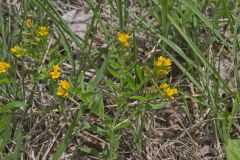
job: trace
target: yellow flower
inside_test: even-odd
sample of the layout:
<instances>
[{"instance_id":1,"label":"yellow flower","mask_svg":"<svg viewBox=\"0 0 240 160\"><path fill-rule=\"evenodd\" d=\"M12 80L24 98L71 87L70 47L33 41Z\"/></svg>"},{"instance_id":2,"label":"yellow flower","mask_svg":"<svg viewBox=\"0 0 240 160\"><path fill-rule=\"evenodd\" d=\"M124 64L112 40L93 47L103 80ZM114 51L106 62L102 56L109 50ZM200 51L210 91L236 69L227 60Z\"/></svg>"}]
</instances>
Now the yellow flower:
<instances>
[{"instance_id":1,"label":"yellow flower","mask_svg":"<svg viewBox=\"0 0 240 160\"><path fill-rule=\"evenodd\" d=\"M12 49L11 47L11 52L17 56L18 57L20 57L22 55L23 47L22 49L19 45L15 45Z\"/></svg>"},{"instance_id":2,"label":"yellow flower","mask_svg":"<svg viewBox=\"0 0 240 160\"><path fill-rule=\"evenodd\" d=\"M27 19L24 23L24 24L27 28L31 28L33 25L33 21L31 19Z\"/></svg>"},{"instance_id":3,"label":"yellow flower","mask_svg":"<svg viewBox=\"0 0 240 160\"><path fill-rule=\"evenodd\" d=\"M42 38L47 37L48 33L48 31L47 27L43 26L40 26L36 32L37 36Z\"/></svg>"},{"instance_id":4,"label":"yellow flower","mask_svg":"<svg viewBox=\"0 0 240 160\"><path fill-rule=\"evenodd\" d=\"M52 68L53 71L49 73L49 77L50 75L52 79L58 79L59 78L61 73L60 71L61 67L60 69L59 65L54 65Z\"/></svg>"},{"instance_id":5,"label":"yellow flower","mask_svg":"<svg viewBox=\"0 0 240 160\"><path fill-rule=\"evenodd\" d=\"M67 91L62 88L60 86L57 90L56 94L59 96L68 97L68 93L66 92Z\"/></svg>"},{"instance_id":6,"label":"yellow flower","mask_svg":"<svg viewBox=\"0 0 240 160\"><path fill-rule=\"evenodd\" d=\"M59 88L57 90L57 95L59 96L68 97L68 90L70 87L70 83L66 80L61 80L59 84Z\"/></svg>"},{"instance_id":7,"label":"yellow flower","mask_svg":"<svg viewBox=\"0 0 240 160\"><path fill-rule=\"evenodd\" d=\"M170 67L172 65L171 61L172 60L168 58L164 58L163 56L160 56L160 58L159 56L155 65L157 67L162 67L160 66L166 67Z\"/></svg>"},{"instance_id":8,"label":"yellow flower","mask_svg":"<svg viewBox=\"0 0 240 160\"><path fill-rule=\"evenodd\" d=\"M10 66L10 64L3 61L0 61L0 74L5 73L8 69Z\"/></svg>"},{"instance_id":9,"label":"yellow flower","mask_svg":"<svg viewBox=\"0 0 240 160\"><path fill-rule=\"evenodd\" d=\"M129 44L129 39L132 37L127 34L122 32L119 32L118 35L117 40L118 38L118 40L123 46L127 47Z\"/></svg>"},{"instance_id":10,"label":"yellow flower","mask_svg":"<svg viewBox=\"0 0 240 160\"><path fill-rule=\"evenodd\" d=\"M177 94L178 92L176 88L170 89L172 88L168 88L164 90L164 91L170 99L173 99L173 95Z\"/></svg>"},{"instance_id":11,"label":"yellow flower","mask_svg":"<svg viewBox=\"0 0 240 160\"><path fill-rule=\"evenodd\" d=\"M59 65L55 65L52 67L54 71L60 71L61 67L60 69Z\"/></svg>"},{"instance_id":12,"label":"yellow flower","mask_svg":"<svg viewBox=\"0 0 240 160\"><path fill-rule=\"evenodd\" d=\"M156 70L156 75L159 76L163 76L169 73L171 68L172 63L171 60L171 59L163 57L164 56L162 56L158 57L158 58L154 65Z\"/></svg>"},{"instance_id":13,"label":"yellow flower","mask_svg":"<svg viewBox=\"0 0 240 160\"><path fill-rule=\"evenodd\" d=\"M50 75L52 79L58 79L60 76L60 72L56 71L53 71L48 74Z\"/></svg>"},{"instance_id":14,"label":"yellow flower","mask_svg":"<svg viewBox=\"0 0 240 160\"><path fill-rule=\"evenodd\" d=\"M163 90L167 89L169 86L170 85L166 83L162 83L160 86Z\"/></svg>"},{"instance_id":15,"label":"yellow flower","mask_svg":"<svg viewBox=\"0 0 240 160\"><path fill-rule=\"evenodd\" d=\"M169 84L165 83L162 83L160 86L160 87L167 96L172 100L175 98L173 96L178 93L178 90L175 88L171 88L170 89Z\"/></svg>"},{"instance_id":16,"label":"yellow flower","mask_svg":"<svg viewBox=\"0 0 240 160\"><path fill-rule=\"evenodd\" d=\"M59 84L59 86L60 86L64 89L66 90L70 88L70 83L66 80L61 80Z\"/></svg>"},{"instance_id":17,"label":"yellow flower","mask_svg":"<svg viewBox=\"0 0 240 160\"><path fill-rule=\"evenodd\" d=\"M171 59L167 58L166 57L164 65L170 67L172 64Z\"/></svg>"},{"instance_id":18,"label":"yellow flower","mask_svg":"<svg viewBox=\"0 0 240 160\"><path fill-rule=\"evenodd\" d=\"M158 56L157 62L155 64L156 68L157 67L163 66L162 65L164 62L165 58L161 56L159 58Z\"/></svg>"}]
</instances>

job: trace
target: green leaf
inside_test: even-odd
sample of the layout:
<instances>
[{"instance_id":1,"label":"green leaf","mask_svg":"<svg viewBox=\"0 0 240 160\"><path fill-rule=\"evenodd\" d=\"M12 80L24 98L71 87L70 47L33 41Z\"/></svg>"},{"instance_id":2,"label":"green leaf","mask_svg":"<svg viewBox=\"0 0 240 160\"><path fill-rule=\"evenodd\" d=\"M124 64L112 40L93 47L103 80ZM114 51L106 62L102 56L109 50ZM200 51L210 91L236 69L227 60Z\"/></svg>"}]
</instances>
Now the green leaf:
<instances>
[{"instance_id":1,"label":"green leaf","mask_svg":"<svg viewBox=\"0 0 240 160\"><path fill-rule=\"evenodd\" d=\"M149 97L139 96L133 96L129 98L131 99L138 100L142 102L146 101L148 98Z\"/></svg>"},{"instance_id":2,"label":"green leaf","mask_svg":"<svg viewBox=\"0 0 240 160\"><path fill-rule=\"evenodd\" d=\"M119 90L119 84L118 83L114 83L114 82L108 79L105 79L105 83L108 88L110 88L110 90L118 92Z\"/></svg>"},{"instance_id":3,"label":"green leaf","mask_svg":"<svg viewBox=\"0 0 240 160\"><path fill-rule=\"evenodd\" d=\"M102 119L104 119L104 108L103 97L101 92L97 92L95 96L95 102L93 107L92 108L92 112L98 116Z\"/></svg>"},{"instance_id":4,"label":"green leaf","mask_svg":"<svg viewBox=\"0 0 240 160\"><path fill-rule=\"evenodd\" d=\"M0 85L8 84L10 82L9 79L5 78L4 79L0 79Z\"/></svg>"},{"instance_id":5,"label":"green leaf","mask_svg":"<svg viewBox=\"0 0 240 160\"><path fill-rule=\"evenodd\" d=\"M164 102L156 104L150 104L152 103L149 104L152 109L157 110L162 109L166 107L167 107L167 103L162 103Z\"/></svg>"},{"instance_id":6,"label":"green leaf","mask_svg":"<svg viewBox=\"0 0 240 160\"><path fill-rule=\"evenodd\" d=\"M17 131L16 136L16 144L15 149L13 155L13 160L17 160L20 159L20 153L23 136L22 138L22 126L18 126L17 130L16 133Z\"/></svg>"},{"instance_id":7,"label":"green leaf","mask_svg":"<svg viewBox=\"0 0 240 160\"><path fill-rule=\"evenodd\" d=\"M93 92L84 92L86 93L82 93L79 95L80 97L83 101L87 101L87 99L92 97L93 96Z\"/></svg>"},{"instance_id":8,"label":"green leaf","mask_svg":"<svg viewBox=\"0 0 240 160\"><path fill-rule=\"evenodd\" d=\"M12 131L11 126L6 126L3 131L0 132L0 153L4 150L6 145L11 142L10 137L11 139L12 133Z\"/></svg>"},{"instance_id":9,"label":"green leaf","mask_svg":"<svg viewBox=\"0 0 240 160\"><path fill-rule=\"evenodd\" d=\"M105 134L106 132L104 129L97 126L93 124L90 124L90 123L86 121L85 123L84 121L84 128L85 128L93 132L94 133L101 134Z\"/></svg>"},{"instance_id":10,"label":"green leaf","mask_svg":"<svg viewBox=\"0 0 240 160\"><path fill-rule=\"evenodd\" d=\"M8 116L6 116L0 119L0 132L6 125L11 123L11 118Z\"/></svg>"},{"instance_id":11,"label":"green leaf","mask_svg":"<svg viewBox=\"0 0 240 160\"><path fill-rule=\"evenodd\" d=\"M130 120L129 119L125 119L125 120L115 126L114 125L114 130L124 129L124 128L128 127L129 123L130 125Z\"/></svg>"},{"instance_id":12,"label":"green leaf","mask_svg":"<svg viewBox=\"0 0 240 160\"><path fill-rule=\"evenodd\" d=\"M7 116L5 116L1 118L0 121L0 154L5 147L10 141L9 140L11 136L11 129L10 125L7 125L11 123L11 117Z\"/></svg>"},{"instance_id":13,"label":"green leaf","mask_svg":"<svg viewBox=\"0 0 240 160\"><path fill-rule=\"evenodd\" d=\"M235 139L235 140L229 138L228 141L227 145L225 147L227 155L227 159L230 160L239 160L240 154L239 150L240 148L240 140Z\"/></svg>"},{"instance_id":14,"label":"green leaf","mask_svg":"<svg viewBox=\"0 0 240 160\"><path fill-rule=\"evenodd\" d=\"M114 135L114 137L112 139L111 138L109 142L111 147L115 149L113 150L117 150L119 146L121 137L121 135L118 134Z\"/></svg>"},{"instance_id":15,"label":"green leaf","mask_svg":"<svg viewBox=\"0 0 240 160\"><path fill-rule=\"evenodd\" d=\"M86 153L97 156L99 158L103 158L103 154L95 149L87 147L79 147L79 150Z\"/></svg>"},{"instance_id":16,"label":"green leaf","mask_svg":"<svg viewBox=\"0 0 240 160\"><path fill-rule=\"evenodd\" d=\"M139 80L142 81L143 81L144 77L143 79L143 72L140 66L138 65L136 65L135 68L136 73Z\"/></svg>"},{"instance_id":17,"label":"green leaf","mask_svg":"<svg viewBox=\"0 0 240 160\"><path fill-rule=\"evenodd\" d=\"M85 73L81 72L79 77L78 78L79 92L81 93L85 92L85 87L84 78L84 74Z\"/></svg>"},{"instance_id":18,"label":"green leaf","mask_svg":"<svg viewBox=\"0 0 240 160\"><path fill-rule=\"evenodd\" d=\"M128 88L129 86L131 90L134 90L135 88L135 82L133 76L129 73L125 73L126 79L128 86Z\"/></svg>"},{"instance_id":19,"label":"green leaf","mask_svg":"<svg viewBox=\"0 0 240 160\"><path fill-rule=\"evenodd\" d=\"M112 68L116 69L120 69L121 68L120 64L114 61L115 60L110 60L110 64Z\"/></svg>"},{"instance_id":20,"label":"green leaf","mask_svg":"<svg viewBox=\"0 0 240 160\"><path fill-rule=\"evenodd\" d=\"M23 109L26 105L26 103L21 101L14 101L9 103L5 105L4 104L1 108L0 106L0 113L3 112L5 112L12 109L19 109L19 108Z\"/></svg>"},{"instance_id":21,"label":"green leaf","mask_svg":"<svg viewBox=\"0 0 240 160\"><path fill-rule=\"evenodd\" d=\"M97 73L95 78L89 82L89 84L87 86L87 91L94 91L94 90L100 82L102 78L103 77L105 72L107 68L108 60L108 58L106 59L105 60L100 68Z\"/></svg>"},{"instance_id":22,"label":"green leaf","mask_svg":"<svg viewBox=\"0 0 240 160\"><path fill-rule=\"evenodd\" d=\"M236 99L235 99L233 104L232 109L230 116L231 117L235 117L239 109L240 97L236 97ZM228 123L227 134L230 135L230 130L231 132L232 125L234 121L234 119L232 118L230 118Z\"/></svg>"},{"instance_id":23,"label":"green leaf","mask_svg":"<svg viewBox=\"0 0 240 160\"><path fill-rule=\"evenodd\" d=\"M109 73L113 76L118 79L120 79L120 75L114 70L110 67L107 68Z\"/></svg>"}]
</instances>

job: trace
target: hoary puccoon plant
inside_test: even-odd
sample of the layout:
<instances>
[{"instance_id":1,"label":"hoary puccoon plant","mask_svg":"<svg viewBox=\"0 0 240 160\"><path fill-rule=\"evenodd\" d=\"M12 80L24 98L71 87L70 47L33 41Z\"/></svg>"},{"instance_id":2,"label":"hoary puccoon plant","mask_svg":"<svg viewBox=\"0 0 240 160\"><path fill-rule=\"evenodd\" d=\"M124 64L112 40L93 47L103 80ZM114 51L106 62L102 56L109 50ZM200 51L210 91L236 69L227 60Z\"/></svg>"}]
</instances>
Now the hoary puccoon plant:
<instances>
[{"instance_id":1,"label":"hoary puccoon plant","mask_svg":"<svg viewBox=\"0 0 240 160\"><path fill-rule=\"evenodd\" d=\"M106 125L105 123L109 145L109 151L107 154L108 159L113 159L117 158L117 151L121 138L121 131L127 128L131 128L131 134L134 138L136 147L140 153L141 151L144 128L146 118L146 110L166 108L168 103L174 101L174 96L178 95L178 90L173 85L169 84L167 77L171 70L172 62L170 59L161 55L155 59L152 63L141 61L137 56L138 52L133 50L133 48L137 48L135 36L123 32L119 32L116 37L118 44L113 47L114 51L110 57L110 63L108 67L108 71L112 78L106 80L106 83L113 96L111 97L117 105L114 108L114 115L109 115L105 117Z\"/></svg>"}]
</instances>

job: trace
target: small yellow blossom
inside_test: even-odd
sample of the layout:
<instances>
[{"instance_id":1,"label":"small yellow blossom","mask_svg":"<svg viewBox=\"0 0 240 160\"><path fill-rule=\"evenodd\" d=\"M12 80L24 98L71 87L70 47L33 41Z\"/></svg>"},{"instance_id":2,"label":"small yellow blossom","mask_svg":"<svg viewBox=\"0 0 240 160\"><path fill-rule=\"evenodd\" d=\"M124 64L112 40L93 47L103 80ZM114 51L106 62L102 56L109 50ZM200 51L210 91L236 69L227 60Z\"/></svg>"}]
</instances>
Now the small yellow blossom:
<instances>
[{"instance_id":1,"label":"small yellow blossom","mask_svg":"<svg viewBox=\"0 0 240 160\"><path fill-rule=\"evenodd\" d=\"M174 99L174 97L173 96L178 93L178 90L175 88L171 88L170 89L169 84L165 83L162 83L160 86L160 87L163 91L170 99Z\"/></svg>"},{"instance_id":2,"label":"small yellow blossom","mask_svg":"<svg viewBox=\"0 0 240 160\"><path fill-rule=\"evenodd\" d=\"M164 90L164 91L170 99L173 99L173 95L177 94L178 92L176 88L170 89L172 88L168 88Z\"/></svg>"},{"instance_id":3,"label":"small yellow blossom","mask_svg":"<svg viewBox=\"0 0 240 160\"><path fill-rule=\"evenodd\" d=\"M162 66L162 65L164 62L165 58L161 56L159 57L158 58L156 62L155 61L155 66L158 67Z\"/></svg>"},{"instance_id":4,"label":"small yellow blossom","mask_svg":"<svg viewBox=\"0 0 240 160\"><path fill-rule=\"evenodd\" d=\"M33 21L31 19L27 19L24 23L24 24L27 28L31 28L33 25Z\"/></svg>"},{"instance_id":5,"label":"small yellow blossom","mask_svg":"<svg viewBox=\"0 0 240 160\"><path fill-rule=\"evenodd\" d=\"M66 80L61 80L59 84L59 88L57 90L56 94L59 96L68 97L68 90L70 87L70 83Z\"/></svg>"},{"instance_id":6,"label":"small yellow blossom","mask_svg":"<svg viewBox=\"0 0 240 160\"><path fill-rule=\"evenodd\" d=\"M56 71L53 71L48 74L50 75L52 79L58 79L60 76L60 72Z\"/></svg>"},{"instance_id":7,"label":"small yellow blossom","mask_svg":"<svg viewBox=\"0 0 240 160\"><path fill-rule=\"evenodd\" d=\"M68 93L66 92L67 91L62 88L60 86L57 90L56 94L59 96L68 97Z\"/></svg>"},{"instance_id":8,"label":"small yellow blossom","mask_svg":"<svg viewBox=\"0 0 240 160\"><path fill-rule=\"evenodd\" d=\"M170 67L172 64L171 59L167 58L165 60L165 66L166 66Z\"/></svg>"},{"instance_id":9,"label":"small yellow blossom","mask_svg":"<svg viewBox=\"0 0 240 160\"><path fill-rule=\"evenodd\" d=\"M166 83L162 83L160 86L163 90L167 89L169 86L170 85Z\"/></svg>"},{"instance_id":10,"label":"small yellow blossom","mask_svg":"<svg viewBox=\"0 0 240 160\"><path fill-rule=\"evenodd\" d=\"M55 65L52 67L54 71L60 71L61 67L60 69L59 65Z\"/></svg>"},{"instance_id":11,"label":"small yellow blossom","mask_svg":"<svg viewBox=\"0 0 240 160\"><path fill-rule=\"evenodd\" d=\"M40 26L36 32L37 36L41 38L47 37L48 33L48 31L47 27L43 26Z\"/></svg>"},{"instance_id":12,"label":"small yellow blossom","mask_svg":"<svg viewBox=\"0 0 240 160\"><path fill-rule=\"evenodd\" d=\"M163 76L169 73L171 68L172 63L171 60L171 59L163 57L164 56L162 56L158 57L158 58L154 65L156 70L156 75L159 76Z\"/></svg>"},{"instance_id":13,"label":"small yellow blossom","mask_svg":"<svg viewBox=\"0 0 240 160\"><path fill-rule=\"evenodd\" d=\"M18 57L20 57L22 55L23 47L22 49L19 45L15 45L12 49L11 47L11 52Z\"/></svg>"},{"instance_id":14,"label":"small yellow blossom","mask_svg":"<svg viewBox=\"0 0 240 160\"><path fill-rule=\"evenodd\" d=\"M8 69L10 66L10 64L3 61L0 61L0 74L5 73Z\"/></svg>"},{"instance_id":15,"label":"small yellow blossom","mask_svg":"<svg viewBox=\"0 0 240 160\"><path fill-rule=\"evenodd\" d=\"M60 69L59 65L54 65L52 68L53 71L49 73L49 77L50 75L52 79L58 79L59 78L61 73L60 71L61 67Z\"/></svg>"},{"instance_id":16,"label":"small yellow blossom","mask_svg":"<svg viewBox=\"0 0 240 160\"><path fill-rule=\"evenodd\" d=\"M70 88L70 83L66 80L61 80L59 84L59 86L60 86L64 89L66 90Z\"/></svg>"},{"instance_id":17,"label":"small yellow blossom","mask_svg":"<svg viewBox=\"0 0 240 160\"><path fill-rule=\"evenodd\" d=\"M164 56L159 56L161 57L158 57L157 62L155 64L156 67L162 67L160 66L166 67L170 67L172 65L171 60L172 59L167 58L162 57Z\"/></svg>"},{"instance_id":18,"label":"small yellow blossom","mask_svg":"<svg viewBox=\"0 0 240 160\"><path fill-rule=\"evenodd\" d=\"M118 38L118 40L123 46L127 47L129 44L129 39L132 37L127 34L122 32L119 32L118 35L117 40Z\"/></svg>"}]
</instances>

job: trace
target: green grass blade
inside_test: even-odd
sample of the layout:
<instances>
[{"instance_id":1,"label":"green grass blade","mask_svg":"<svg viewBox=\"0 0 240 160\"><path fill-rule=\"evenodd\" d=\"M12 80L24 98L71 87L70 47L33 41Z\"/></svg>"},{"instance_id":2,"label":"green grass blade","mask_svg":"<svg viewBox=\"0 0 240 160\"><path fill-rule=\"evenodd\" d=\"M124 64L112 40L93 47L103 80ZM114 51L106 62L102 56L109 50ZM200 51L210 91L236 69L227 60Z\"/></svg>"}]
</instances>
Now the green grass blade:
<instances>
[{"instance_id":1,"label":"green grass blade","mask_svg":"<svg viewBox=\"0 0 240 160\"><path fill-rule=\"evenodd\" d=\"M232 113L231 111L229 122L228 121L227 135L230 136L230 133L234 119L233 117L235 117L237 112L239 108L240 100L240 96L236 96L238 97L234 100L232 108Z\"/></svg>"},{"instance_id":2,"label":"green grass blade","mask_svg":"<svg viewBox=\"0 0 240 160\"><path fill-rule=\"evenodd\" d=\"M109 62L108 58L108 56L103 63L101 67L97 72L96 77L92 80L91 80L87 86L87 91L94 91L94 90L100 82L103 77L106 70L107 70L108 60Z\"/></svg>"},{"instance_id":3,"label":"green grass blade","mask_svg":"<svg viewBox=\"0 0 240 160\"><path fill-rule=\"evenodd\" d=\"M230 28L232 33L234 32L234 26L233 19L229 10L229 9L228 5L227 0L223 0L222 2L223 4L224 10L225 8L226 15L228 19L228 23L230 24Z\"/></svg>"},{"instance_id":4,"label":"green grass blade","mask_svg":"<svg viewBox=\"0 0 240 160\"><path fill-rule=\"evenodd\" d=\"M5 112L12 109L17 109L24 108L26 105L26 103L21 101L13 101L9 103L0 107L0 113Z\"/></svg>"},{"instance_id":5,"label":"green grass blade","mask_svg":"<svg viewBox=\"0 0 240 160\"><path fill-rule=\"evenodd\" d=\"M68 145L71 141L76 131L76 129L79 124L79 122L81 118L83 113L83 109L81 107L79 111L78 111L77 115L74 119L69 128L65 136L61 142L53 156L52 160L56 160L60 159L61 156L65 150L68 146ZM81 125L83 124L82 122Z\"/></svg>"},{"instance_id":6,"label":"green grass blade","mask_svg":"<svg viewBox=\"0 0 240 160\"><path fill-rule=\"evenodd\" d=\"M117 0L117 5L118 13L119 25L119 29L120 31L124 29L124 22L123 7L122 0Z\"/></svg>"}]
</instances>

